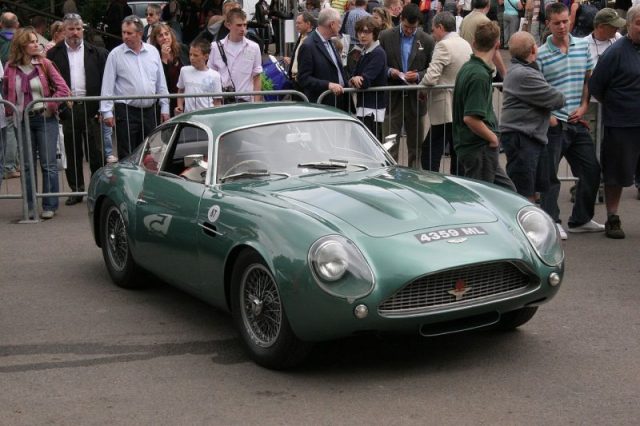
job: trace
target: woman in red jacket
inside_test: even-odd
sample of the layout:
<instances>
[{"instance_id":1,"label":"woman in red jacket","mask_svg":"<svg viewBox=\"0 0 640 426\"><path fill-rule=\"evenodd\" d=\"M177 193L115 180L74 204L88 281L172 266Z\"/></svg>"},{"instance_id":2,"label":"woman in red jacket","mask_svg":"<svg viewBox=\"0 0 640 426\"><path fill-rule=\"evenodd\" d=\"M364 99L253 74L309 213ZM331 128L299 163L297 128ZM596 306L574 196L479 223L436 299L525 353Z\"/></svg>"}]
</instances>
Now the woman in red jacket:
<instances>
[{"instance_id":1,"label":"woman in red jacket","mask_svg":"<svg viewBox=\"0 0 640 426\"><path fill-rule=\"evenodd\" d=\"M56 154L59 133L57 116L58 102L37 102L25 113L25 108L33 101L47 98L70 96L70 90L54 65L43 56L42 48L39 44L35 30L31 26L17 30L9 51L9 60L5 67L5 77L3 81L3 98L17 106L18 112L17 122L22 126L23 136L26 141L27 131L30 138L32 152L32 164L25 157L25 173L29 209L33 212L31 174L29 169L39 156L43 183L43 192L59 193L58 169ZM58 197L44 197L42 204L42 219L52 219L58 207ZM12 109L6 108L7 115L13 115ZM27 129L25 118L29 121Z\"/></svg>"}]
</instances>

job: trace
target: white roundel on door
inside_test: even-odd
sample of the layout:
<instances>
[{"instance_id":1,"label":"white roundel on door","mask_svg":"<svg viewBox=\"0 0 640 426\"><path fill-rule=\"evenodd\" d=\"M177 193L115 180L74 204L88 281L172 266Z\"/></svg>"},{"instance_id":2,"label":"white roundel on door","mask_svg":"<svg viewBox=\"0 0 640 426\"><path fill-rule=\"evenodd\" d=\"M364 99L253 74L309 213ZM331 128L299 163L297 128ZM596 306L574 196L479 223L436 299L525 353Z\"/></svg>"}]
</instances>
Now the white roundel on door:
<instances>
[{"instance_id":1,"label":"white roundel on door","mask_svg":"<svg viewBox=\"0 0 640 426\"><path fill-rule=\"evenodd\" d=\"M208 211L208 220L212 223L216 222L218 220L220 213L220 206L216 205L213 205Z\"/></svg>"}]
</instances>

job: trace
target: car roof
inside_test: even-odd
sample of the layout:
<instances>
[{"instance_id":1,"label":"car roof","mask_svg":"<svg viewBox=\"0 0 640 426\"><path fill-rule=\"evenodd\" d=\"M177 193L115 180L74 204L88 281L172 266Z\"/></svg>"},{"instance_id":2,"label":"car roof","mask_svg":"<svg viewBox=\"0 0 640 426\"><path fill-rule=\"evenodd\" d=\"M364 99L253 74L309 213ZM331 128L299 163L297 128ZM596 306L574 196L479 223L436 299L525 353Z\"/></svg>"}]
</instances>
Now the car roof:
<instances>
[{"instance_id":1,"label":"car roof","mask_svg":"<svg viewBox=\"0 0 640 426\"><path fill-rule=\"evenodd\" d=\"M317 120L327 119L356 120L344 112L334 108L322 105L299 102L280 102L276 103L242 103L200 110L178 116L172 122L187 121L201 123L212 129L215 134L221 134L235 129L276 122L313 119Z\"/></svg>"}]
</instances>

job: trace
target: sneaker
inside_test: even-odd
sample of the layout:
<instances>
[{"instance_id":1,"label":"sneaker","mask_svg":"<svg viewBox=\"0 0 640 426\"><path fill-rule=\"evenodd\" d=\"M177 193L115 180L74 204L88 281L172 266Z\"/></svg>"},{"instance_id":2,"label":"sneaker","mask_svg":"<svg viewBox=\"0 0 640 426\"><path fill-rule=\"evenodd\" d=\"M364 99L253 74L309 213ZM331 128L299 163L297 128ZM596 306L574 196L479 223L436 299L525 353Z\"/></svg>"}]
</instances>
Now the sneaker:
<instances>
[{"instance_id":1,"label":"sneaker","mask_svg":"<svg viewBox=\"0 0 640 426\"><path fill-rule=\"evenodd\" d=\"M556 226L558 230L561 240L567 240L568 236L566 232L560 223L556 223Z\"/></svg>"},{"instance_id":2,"label":"sneaker","mask_svg":"<svg viewBox=\"0 0 640 426\"><path fill-rule=\"evenodd\" d=\"M22 177L21 176L21 172L19 171L11 171L5 174L5 179L9 179Z\"/></svg>"},{"instance_id":3,"label":"sneaker","mask_svg":"<svg viewBox=\"0 0 640 426\"><path fill-rule=\"evenodd\" d=\"M71 196L65 201L65 205L68 206L72 206L76 204L81 203L83 199L83 196Z\"/></svg>"},{"instance_id":4,"label":"sneaker","mask_svg":"<svg viewBox=\"0 0 640 426\"><path fill-rule=\"evenodd\" d=\"M110 164L111 163L116 163L118 162L118 158L117 157L113 155L108 155L106 159L106 162Z\"/></svg>"},{"instance_id":5,"label":"sneaker","mask_svg":"<svg viewBox=\"0 0 640 426\"><path fill-rule=\"evenodd\" d=\"M618 215L610 215L605 225L605 233L606 237L614 239L625 239L625 234L621 227L621 223L620 219Z\"/></svg>"},{"instance_id":6,"label":"sneaker","mask_svg":"<svg viewBox=\"0 0 640 426\"><path fill-rule=\"evenodd\" d=\"M55 213L55 212L50 210L46 210L41 213L41 218L46 220L47 219L51 219L54 217Z\"/></svg>"},{"instance_id":7,"label":"sneaker","mask_svg":"<svg viewBox=\"0 0 640 426\"><path fill-rule=\"evenodd\" d=\"M605 226L594 221L590 219L590 221L582 225L572 227L570 224L568 231L571 233L582 233L601 232L605 230Z\"/></svg>"}]
</instances>

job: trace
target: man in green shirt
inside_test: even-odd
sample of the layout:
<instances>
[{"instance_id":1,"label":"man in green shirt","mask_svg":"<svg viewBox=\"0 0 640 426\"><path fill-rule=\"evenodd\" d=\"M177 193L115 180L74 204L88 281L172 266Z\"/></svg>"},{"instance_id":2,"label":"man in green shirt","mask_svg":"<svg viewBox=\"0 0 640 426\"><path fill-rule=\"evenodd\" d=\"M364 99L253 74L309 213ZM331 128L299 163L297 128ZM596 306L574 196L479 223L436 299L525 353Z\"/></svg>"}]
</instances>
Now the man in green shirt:
<instances>
[{"instance_id":1,"label":"man in green shirt","mask_svg":"<svg viewBox=\"0 0 640 426\"><path fill-rule=\"evenodd\" d=\"M499 164L499 140L497 134L497 121L493 110L492 65L492 59L499 46L500 29L496 23L490 21L478 25L472 46L473 54L468 62L463 65L458 74L455 82L453 98L453 131L454 145L459 161L463 168L464 176L493 183L515 191L514 185Z\"/></svg>"}]
</instances>

